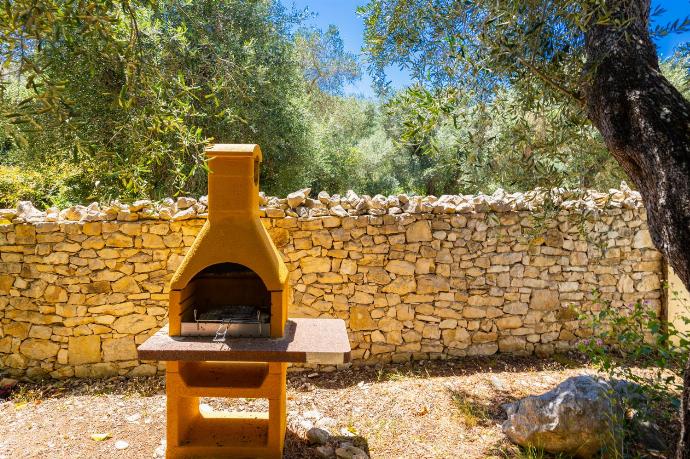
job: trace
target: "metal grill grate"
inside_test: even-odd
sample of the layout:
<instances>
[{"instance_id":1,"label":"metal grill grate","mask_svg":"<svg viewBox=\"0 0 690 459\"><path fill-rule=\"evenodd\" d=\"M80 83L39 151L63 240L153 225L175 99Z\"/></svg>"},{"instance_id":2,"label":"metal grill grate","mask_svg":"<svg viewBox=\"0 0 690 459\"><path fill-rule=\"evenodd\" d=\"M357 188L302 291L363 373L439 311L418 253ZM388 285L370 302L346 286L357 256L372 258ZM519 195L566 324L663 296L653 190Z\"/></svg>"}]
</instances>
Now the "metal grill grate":
<instances>
[{"instance_id":1,"label":"metal grill grate","mask_svg":"<svg viewBox=\"0 0 690 459\"><path fill-rule=\"evenodd\" d=\"M194 308L194 318L195 322L212 323L222 322L237 323L261 323L261 312L259 308L247 305L235 305L231 306L226 306L204 311L200 313Z\"/></svg>"},{"instance_id":2,"label":"metal grill grate","mask_svg":"<svg viewBox=\"0 0 690 459\"><path fill-rule=\"evenodd\" d=\"M248 305L227 305L217 307L198 309L193 309L193 322L182 322L182 335L189 336L211 336L216 343L224 341L229 337L267 337L270 331L270 314L265 313L260 307Z\"/></svg>"}]
</instances>

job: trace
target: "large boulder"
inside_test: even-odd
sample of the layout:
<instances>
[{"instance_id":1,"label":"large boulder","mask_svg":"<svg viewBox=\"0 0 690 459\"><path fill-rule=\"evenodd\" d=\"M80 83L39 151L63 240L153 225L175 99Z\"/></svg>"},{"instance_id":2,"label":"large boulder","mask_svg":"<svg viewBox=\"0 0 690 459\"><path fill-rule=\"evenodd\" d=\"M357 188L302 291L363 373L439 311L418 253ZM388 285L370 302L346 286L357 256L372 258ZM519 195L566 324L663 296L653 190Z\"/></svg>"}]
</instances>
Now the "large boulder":
<instances>
[{"instance_id":1,"label":"large boulder","mask_svg":"<svg viewBox=\"0 0 690 459\"><path fill-rule=\"evenodd\" d=\"M509 439L518 445L536 447L552 453L564 453L579 458L604 457L613 457L620 441L624 416L620 397L614 388L605 380L585 375L569 378L553 389L541 395L528 397L503 406L509 416L501 427Z\"/></svg>"}]
</instances>

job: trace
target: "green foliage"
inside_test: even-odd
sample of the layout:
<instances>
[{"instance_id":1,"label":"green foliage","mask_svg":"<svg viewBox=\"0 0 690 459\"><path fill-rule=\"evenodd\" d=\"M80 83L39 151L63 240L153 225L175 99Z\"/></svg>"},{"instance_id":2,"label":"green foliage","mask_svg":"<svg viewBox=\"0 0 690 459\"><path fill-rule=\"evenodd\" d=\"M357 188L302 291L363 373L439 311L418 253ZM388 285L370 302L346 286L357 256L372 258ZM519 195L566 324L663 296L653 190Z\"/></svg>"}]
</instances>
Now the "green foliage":
<instances>
[{"instance_id":1,"label":"green foliage","mask_svg":"<svg viewBox=\"0 0 690 459\"><path fill-rule=\"evenodd\" d=\"M577 92L582 59L583 29L600 2L545 1L541 0L496 2L490 0L473 2L437 1L432 4L423 0L373 0L359 10L365 21L365 49L371 57L371 69L376 76L380 87L385 87L385 69L388 65L397 64L410 69L414 78L422 84L434 87L464 87L479 96L508 81L514 85L524 85L527 90L535 70L549 77L549 96L559 97L564 94Z\"/></svg>"},{"instance_id":2,"label":"green foliage","mask_svg":"<svg viewBox=\"0 0 690 459\"><path fill-rule=\"evenodd\" d=\"M600 296L596 293L594 303L600 305L600 311L589 318L593 337L582 342L580 347L592 360L599 370L613 377L625 379L639 384L645 394L657 401L667 403L672 400L676 409L679 405L678 395L683 387L683 375L685 363L690 355L690 336L685 332L678 330L672 322L665 321L656 314L646 302L637 301L620 309L612 308L610 302L601 300ZM686 325L690 323L690 315L685 314L682 318ZM641 373L638 367L649 367Z\"/></svg>"},{"instance_id":3,"label":"green foliage","mask_svg":"<svg viewBox=\"0 0 690 459\"><path fill-rule=\"evenodd\" d=\"M321 93L312 97L312 107L310 111L313 117L315 149L315 154L312 159L310 180L315 190L327 190L331 192L344 192L349 187L355 187L362 183L361 168L364 163L364 153L357 148L357 141L372 131L373 127L373 118L375 107L370 103L353 99L345 99Z\"/></svg>"},{"instance_id":4,"label":"green foliage","mask_svg":"<svg viewBox=\"0 0 690 459\"><path fill-rule=\"evenodd\" d=\"M317 90L330 94L342 94L343 88L346 84L354 82L361 78L361 68L356 55L346 52L338 30L335 25L330 25L326 31L305 29L301 29L295 37L294 45L297 59L303 71L309 93L313 93Z\"/></svg>"},{"instance_id":5,"label":"green foliage","mask_svg":"<svg viewBox=\"0 0 690 459\"><path fill-rule=\"evenodd\" d=\"M183 124L194 137L190 143L187 136L177 142L178 153L196 140L214 140L227 143L259 143L264 153L262 179L266 190L283 193L298 186L298 170L308 157L307 127L303 120L303 90L300 70L295 61L288 31L297 19L283 12L276 3L269 1L246 2L235 0L218 1L206 0L180 4L174 1L155 15L150 40L159 57L150 65L161 70L155 86L160 90L154 96L175 114L179 108ZM178 170L186 165L194 169L180 171L186 177L201 172L186 190L181 183L155 187L163 194L169 194L171 190L201 193L205 188L205 172L194 166L200 165L183 156L171 164ZM170 164L158 164L161 178L170 170ZM165 128L178 122L176 116L171 122L163 118L159 125ZM169 78L175 74L177 81L170 88ZM173 95L170 105L165 96L170 91Z\"/></svg>"},{"instance_id":6,"label":"green foliage","mask_svg":"<svg viewBox=\"0 0 690 459\"><path fill-rule=\"evenodd\" d=\"M40 0L16 0L5 2L0 9L0 53L3 71L0 75L1 88L12 78L19 78L26 89L25 97L9 110L4 110L4 115L13 124L28 124L40 130L41 124L35 117L42 114L51 113L62 121L66 121L69 116L69 96L64 93L65 81L56 77L49 72L55 63L44 57L57 48L74 46L86 42L97 45L100 52L121 58L128 61L134 53L137 40L137 22L135 10L149 7L150 3L146 0L138 1L125 0L114 2L110 0L82 1ZM133 76L136 70L135 66L128 65L126 76ZM123 35L123 29L128 29L129 33ZM14 134L20 136L20 131Z\"/></svg>"},{"instance_id":7,"label":"green foliage","mask_svg":"<svg viewBox=\"0 0 690 459\"><path fill-rule=\"evenodd\" d=\"M294 57L290 31L298 18L285 12L273 1L204 0L192 2L172 0L155 3L155 8L139 7L129 15L115 14L109 21L110 27L101 34L75 34L67 40L48 41L48 46L31 49L31 60L41 63L42 79L61 82L58 109L42 111L42 101L37 97L20 100L7 90L2 94L5 106L32 106L30 124L19 125L19 131L10 133L22 149L13 156L24 166L52 162L79 165L85 194L76 197L80 200L114 198L159 197L181 193L202 194L206 187L202 148L211 140L230 143L253 142L261 144L265 155L263 178L266 190L283 193L298 186L300 168L309 156L308 129L303 120L304 94L300 70ZM30 87L31 74L22 71L5 75L6 86ZM112 44L131 41L132 52L123 54Z\"/></svg>"},{"instance_id":8,"label":"green foliage","mask_svg":"<svg viewBox=\"0 0 690 459\"><path fill-rule=\"evenodd\" d=\"M621 33L621 39L628 39L626 32L635 7L627 2L604 2L593 0L542 0L508 1L479 0L473 2L409 0L370 0L368 4L358 9L365 22L365 51L370 55L370 69L375 75L380 88L386 88L385 68L392 64L409 69L417 82L430 87L460 87L470 91L479 99L494 94L495 88L509 84L521 94L524 102L533 102L543 98L582 103L582 90L587 85L589 76L584 53L585 32L595 25L611 25ZM690 16L684 20L665 25L658 25L650 32L654 35L663 35L690 30ZM653 18L664 12L661 7L652 11ZM540 80L542 85L533 86L534 79Z\"/></svg>"},{"instance_id":9,"label":"green foliage","mask_svg":"<svg viewBox=\"0 0 690 459\"><path fill-rule=\"evenodd\" d=\"M646 431L646 436L654 435L658 438L668 438L669 434L663 434L654 426L675 424L680 404L680 395L683 388L683 377L685 363L690 355L690 342L688 334L676 328L673 323L664 320L645 302L638 301L620 308L613 308L610 302L602 300L596 291L593 302L595 314L581 318L590 321L592 333L591 338L583 340L579 347L591 360L597 369L613 379L622 380L618 384L620 392L625 394L622 400L626 415L624 425L623 457L638 456L634 446L642 437L641 432ZM682 318L686 328L690 321L686 304L686 313Z\"/></svg>"},{"instance_id":10,"label":"green foliage","mask_svg":"<svg viewBox=\"0 0 690 459\"><path fill-rule=\"evenodd\" d=\"M679 46L669 58L661 61L660 66L663 73L666 77L680 92L685 98L690 99L690 43L686 43Z\"/></svg>"},{"instance_id":11,"label":"green foliage","mask_svg":"<svg viewBox=\"0 0 690 459\"><path fill-rule=\"evenodd\" d=\"M595 25L613 25L625 40L629 19L628 2L570 1L501 1L483 0L472 2L408 0L372 0L359 10L365 21L365 49L380 92L391 97L388 108L398 114L397 137L418 166L416 188L432 193L491 191L496 188L523 189L539 186L589 187L606 188L618 183L623 176L622 171L610 157L598 133L593 129L586 116L583 92L587 87L590 74L584 52L585 31ZM680 48L677 56L664 64L664 70L675 85L686 88L688 46ZM392 95L386 79L386 69L393 65L409 70L415 82L413 87ZM689 30L690 19L654 28L653 34L661 35Z\"/></svg>"},{"instance_id":12,"label":"green foliage","mask_svg":"<svg viewBox=\"0 0 690 459\"><path fill-rule=\"evenodd\" d=\"M314 190L325 190L331 193L344 193L349 189L372 195L379 193L387 194L402 191L393 171L395 162L400 156L388 134L383 129L384 117L377 105L373 102L350 97L346 98L319 93L313 95L310 111L312 118L314 151L307 181ZM409 171L401 170L405 176Z\"/></svg>"},{"instance_id":13,"label":"green foliage","mask_svg":"<svg viewBox=\"0 0 690 459\"><path fill-rule=\"evenodd\" d=\"M477 401L469 394L462 390L451 390L450 394L452 405L456 412L459 419L464 426L471 429L482 424L486 425L492 421L487 406Z\"/></svg>"},{"instance_id":14,"label":"green foliage","mask_svg":"<svg viewBox=\"0 0 690 459\"><path fill-rule=\"evenodd\" d=\"M14 207L18 201L25 200L32 201L35 205L47 207L52 206L65 206L70 196L78 195L79 170L74 167L65 165L42 169L26 169L13 166L0 166L0 207Z\"/></svg>"},{"instance_id":15,"label":"green foliage","mask_svg":"<svg viewBox=\"0 0 690 459\"><path fill-rule=\"evenodd\" d=\"M430 6L420 1L373 0L364 10L369 65L384 88L386 65L398 64L411 70L418 84L376 101L342 96L343 89L362 75L358 57L346 51L334 25L323 31L302 27L303 14L285 11L277 0L180 0L108 2L9 2L0 12L0 30L6 47L0 47L4 68L0 77L0 176L3 206L27 197L43 205L115 199L157 198L179 194L203 194L207 183L202 151L208 142L257 142L263 149L262 189L271 194L283 194L305 186L340 194L349 189L372 195L403 192L425 194L493 192L497 188L512 190L557 186L606 188L618 185L623 175L607 153L598 134L587 123L580 107L565 93L579 90L580 79L559 80L579 73L581 32L570 28L580 23L584 7L558 15L565 2L548 3L547 17L559 17L557 24L540 23L529 11L542 2L477 2L472 5L443 0ZM661 64L668 77L688 94L688 46ZM554 81L531 78L534 68L549 72ZM564 65L556 69L550 58Z\"/></svg>"},{"instance_id":16,"label":"green foliage","mask_svg":"<svg viewBox=\"0 0 690 459\"><path fill-rule=\"evenodd\" d=\"M542 99L539 106L531 109L524 107L515 89L501 90L489 101L472 102L472 96L455 88L429 90L420 84L399 93L388 102L387 109L393 123L392 129L402 151L413 158L418 171L414 187L418 192L435 194L491 192L498 188L510 190L524 190L536 187L607 188L619 185L624 174L607 152L598 134L580 118L580 113Z\"/></svg>"},{"instance_id":17,"label":"green foliage","mask_svg":"<svg viewBox=\"0 0 690 459\"><path fill-rule=\"evenodd\" d=\"M562 453L555 454L551 454L547 452L542 448L534 446L528 446L526 447L516 447L514 451L511 451L512 454L506 456L516 459L572 459L572 457Z\"/></svg>"}]
</instances>

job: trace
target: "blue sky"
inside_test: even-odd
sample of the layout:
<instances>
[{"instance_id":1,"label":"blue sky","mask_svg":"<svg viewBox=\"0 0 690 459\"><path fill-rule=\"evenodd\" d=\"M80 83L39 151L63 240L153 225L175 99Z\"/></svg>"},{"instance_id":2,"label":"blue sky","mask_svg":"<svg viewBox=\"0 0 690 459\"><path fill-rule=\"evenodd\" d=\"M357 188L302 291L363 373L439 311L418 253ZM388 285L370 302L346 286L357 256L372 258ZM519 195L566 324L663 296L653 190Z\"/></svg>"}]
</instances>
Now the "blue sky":
<instances>
[{"instance_id":1,"label":"blue sky","mask_svg":"<svg viewBox=\"0 0 690 459\"><path fill-rule=\"evenodd\" d=\"M334 24L339 28L346 50L359 54L363 43L363 24L361 19L356 13L357 6L366 4L368 0L280 0L284 5L289 7L294 4L298 9L308 8L308 10L316 14L307 21L308 24L325 30L330 24ZM664 24L677 19L681 19L690 14L690 0L653 0L653 6L659 5L667 11L665 15L656 19L657 23ZM674 47L683 42L690 40L690 32L682 35L670 35L657 40L660 56L666 56L671 54ZM346 93L353 95L373 96L373 91L371 87L371 78L365 73L362 79L356 83L346 87ZM395 68L390 68L387 75L395 88L403 87L410 83L410 78L406 73Z\"/></svg>"}]
</instances>

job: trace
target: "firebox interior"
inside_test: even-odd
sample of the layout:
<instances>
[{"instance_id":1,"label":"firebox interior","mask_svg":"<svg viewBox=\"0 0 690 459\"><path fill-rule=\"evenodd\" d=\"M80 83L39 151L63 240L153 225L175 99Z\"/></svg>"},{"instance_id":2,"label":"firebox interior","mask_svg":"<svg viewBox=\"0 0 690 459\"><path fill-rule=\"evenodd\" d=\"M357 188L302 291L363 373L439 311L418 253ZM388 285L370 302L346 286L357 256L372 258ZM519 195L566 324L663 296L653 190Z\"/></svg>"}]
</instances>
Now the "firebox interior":
<instances>
[{"instance_id":1,"label":"firebox interior","mask_svg":"<svg viewBox=\"0 0 690 459\"><path fill-rule=\"evenodd\" d=\"M219 263L207 267L194 276L184 290L181 319L182 323L182 334L189 335L216 336L220 339L229 336L244 337L270 336L271 302L271 295L261 278L249 268L237 263Z\"/></svg>"}]
</instances>

